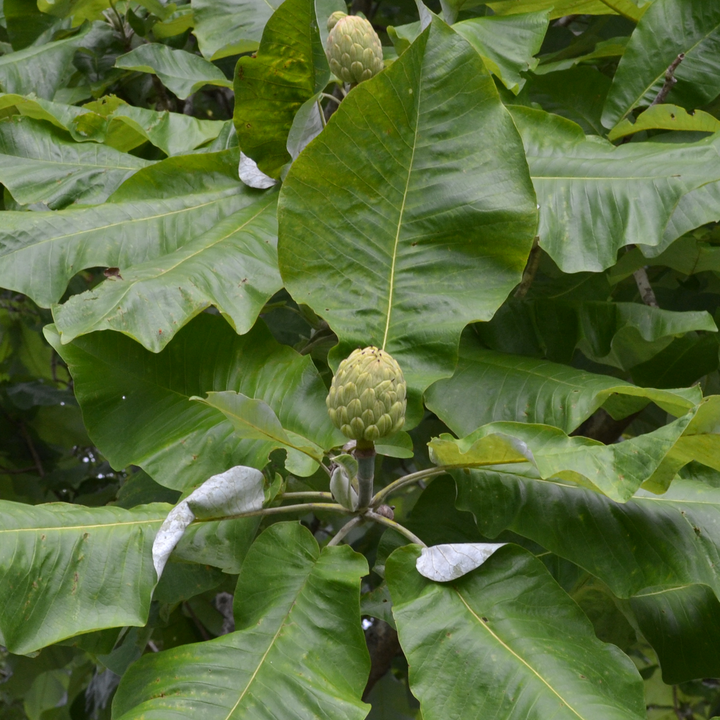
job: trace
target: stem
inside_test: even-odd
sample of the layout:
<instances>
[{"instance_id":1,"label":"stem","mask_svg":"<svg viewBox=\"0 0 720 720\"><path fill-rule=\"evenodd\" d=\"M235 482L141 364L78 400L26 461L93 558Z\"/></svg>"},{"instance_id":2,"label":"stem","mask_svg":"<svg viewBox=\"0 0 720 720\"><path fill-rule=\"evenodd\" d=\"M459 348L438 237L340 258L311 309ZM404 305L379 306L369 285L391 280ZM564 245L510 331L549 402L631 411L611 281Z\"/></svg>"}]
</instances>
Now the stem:
<instances>
[{"instance_id":1,"label":"stem","mask_svg":"<svg viewBox=\"0 0 720 720\"><path fill-rule=\"evenodd\" d=\"M407 537L410 541L423 547L427 547L427 545L409 530L400 524L369 509L365 514L366 517L380 524L393 529Z\"/></svg>"},{"instance_id":2,"label":"stem","mask_svg":"<svg viewBox=\"0 0 720 720\"><path fill-rule=\"evenodd\" d=\"M342 514L350 514L351 511L336 503L311 503L306 503L284 506L279 506L259 509L259 510L218 517L202 518L196 518L195 522L208 522L222 520L236 519L257 516L265 516L290 512L306 512L316 510L334 512Z\"/></svg>"},{"instance_id":3,"label":"stem","mask_svg":"<svg viewBox=\"0 0 720 720\"><path fill-rule=\"evenodd\" d=\"M327 93L321 93L321 96L327 99L333 100L335 102L339 105L341 103L341 99L338 98L331 94Z\"/></svg>"},{"instance_id":4,"label":"stem","mask_svg":"<svg viewBox=\"0 0 720 720\"><path fill-rule=\"evenodd\" d=\"M319 99L318 99L317 104L317 105L323 128L325 128L327 123L325 117L323 109ZM321 94L324 96L327 94L323 93ZM328 95L327 97L333 97Z\"/></svg>"},{"instance_id":5,"label":"stem","mask_svg":"<svg viewBox=\"0 0 720 720\"><path fill-rule=\"evenodd\" d=\"M677 80L674 75L677 68L684 59L686 54L680 53L667 69L665 75L665 81L663 86L649 107L653 107L664 102L673 86L676 84Z\"/></svg>"},{"instance_id":6,"label":"stem","mask_svg":"<svg viewBox=\"0 0 720 720\"><path fill-rule=\"evenodd\" d=\"M329 540L328 546L336 546L355 528L362 524L365 520L365 516L356 516L344 525L330 541Z\"/></svg>"},{"instance_id":7,"label":"stem","mask_svg":"<svg viewBox=\"0 0 720 720\"><path fill-rule=\"evenodd\" d=\"M332 501L333 499L331 492L301 491L303 492L294 492L284 493L277 498L278 500L295 499L313 499L319 501Z\"/></svg>"},{"instance_id":8,"label":"stem","mask_svg":"<svg viewBox=\"0 0 720 720\"><path fill-rule=\"evenodd\" d=\"M375 507L381 504L387 496L401 488L419 481L427 477L430 477L448 472L450 468L446 466L442 466L434 468L430 468L407 475L394 481L377 493L373 498L370 506Z\"/></svg>"},{"instance_id":9,"label":"stem","mask_svg":"<svg viewBox=\"0 0 720 720\"><path fill-rule=\"evenodd\" d=\"M370 442L368 448L362 441L358 441L354 455L358 462L358 483L359 487L358 500L358 510L361 511L370 506L373 499L373 493L374 471L376 452L374 447L374 443Z\"/></svg>"}]
</instances>

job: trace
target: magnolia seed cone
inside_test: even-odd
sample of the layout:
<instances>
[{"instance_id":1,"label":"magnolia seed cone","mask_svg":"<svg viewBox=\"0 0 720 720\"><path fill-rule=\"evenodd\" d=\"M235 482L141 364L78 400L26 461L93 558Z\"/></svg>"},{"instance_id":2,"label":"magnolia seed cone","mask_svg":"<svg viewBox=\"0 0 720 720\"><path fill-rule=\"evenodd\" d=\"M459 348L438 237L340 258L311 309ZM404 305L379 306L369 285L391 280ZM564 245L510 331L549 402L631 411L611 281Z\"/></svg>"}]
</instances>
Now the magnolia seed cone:
<instances>
[{"instance_id":1,"label":"magnolia seed cone","mask_svg":"<svg viewBox=\"0 0 720 720\"><path fill-rule=\"evenodd\" d=\"M383 68L383 54L380 39L368 21L358 16L350 16L335 11L328 20L329 33L326 46L326 51L331 71L337 78L347 83L356 84L368 79L379 73Z\"/></svg>"},{"instance_id":2,"label":"magnolia seed cone","mask_svg":"<svg viewBox=\"0 0 720 720\"><path fill-rule=\"evenodd\" d=\"M358 441L374 441L392 434L401 429L404 423L406 407L406 385L400 366L389 354L375 347L370 347L356 350L347 358L341 362L335 375L326 401L330 418L343 434Z\"/></svg>"}]
</instances>

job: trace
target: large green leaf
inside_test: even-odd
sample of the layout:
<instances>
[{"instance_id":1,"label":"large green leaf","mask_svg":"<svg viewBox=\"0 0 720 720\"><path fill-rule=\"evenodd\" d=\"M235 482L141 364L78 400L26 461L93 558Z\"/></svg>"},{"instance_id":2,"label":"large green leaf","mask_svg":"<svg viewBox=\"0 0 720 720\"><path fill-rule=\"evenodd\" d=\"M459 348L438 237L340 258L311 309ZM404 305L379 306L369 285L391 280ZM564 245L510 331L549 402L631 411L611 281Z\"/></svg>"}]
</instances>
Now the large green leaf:
<instances>
[{"instance_id":1,"label":"large green leaf","mask_svg":"<svg viewBox=\"0 0 720 720\"><path fill-rule=\"evenodd\" d=\"M720 5L704 0L655 0L638 24L628 44L613 80L603 115L603 123L608 129L627 116L637 106L648 105L655 99L664 82L666 70L681 52L686 56L674 73L678 83L670 92L669 101L693 109L710 101L720 93Z\"/></svg>"},{"instance_id":2,"label":"large green leaf","mask_svg":"<svg viewBox=\"0 0 720 720\"><path fill-rule=\"evenodd\" d=\"M18 116L0 123L0 181L20 205L41 202L54 209L78 202L89 204L103 202L134 172L152 163L102 145L77 143L50 125L28 118Z\"/></svg>"},{"instance_id":3,"label":"large green leaf","mask_svg":"<svg viewBox=\"0 0 720 720\"><path fill-rule=\"evenodd\" d=\"M282 285L277 266L276 192L260 193L244 188L247 206L233 213L175 250L159 257L132 265L118 276L112 276L94 289L72 297L63 305L53 307L54 318L64 344L81 335L97 330L111 329L125 333L153 352L161 350L179 329L209 305L214 305L226 316L238 333L244 334L252 327L264 304Z\"/></svg>"},{"instance_id":4,"label":"large green leaf","mask_svg":"<svg viewBox=\"0 0 720 720\"><path fill-rule=\"evenodd\" d=\"M507 15L530 12L549 10L551 19L562 17L572 14L592 14L599 15L616 13L615 5L624 5L637 8L633 0L492 0L486 3L497 15Z\"/></svg>"},{"instance_id":5,"label":"large green leaf","mask_svg":"<svg viewBox=\"0 0 720 720\"><path fill-rule=\"evenodd\" d=\"M702 400L702 392L698 387L676 390L659 390L638 387L613 377L585 372L572 367L540 359L500 353L482 348L472 335L466 333L461 344L459 364L452 378L438 381L426 391L426 403L459 437L468 434L483 424L498 421L516 421L554 425L569 433L577 428L612 396L619 395L638 399L638 409L648 402L655 402L666 411L678 416L685 414Z\"/></svg>"},{"instance_id":6,"label":"large green leaf","mask_svg":"<svg viewBox=\"0 0 720 720\"><path fill-rule=\"evenodd\" d=\"M540 50L548 25L548 11L504 16L491 16L474 18L454 24L453 29L473 45L482 57L488 69L501 80L506 87L516 93L523 87L525 80L521 74L536 67L538 62L534 57Z\"/></svg>"},{"instance_id":7,"label":"large green leaf","mask_svg":"<svg viewBox=\"0 0 720 720\"><path fill-rule=\"evenodd\" d=\"M715 569L720 557L720 475L695 465L683 470L666 494L658 496L641 490L623 506L590 491L556 482L544 483L510 473L470 471L454 473L458 490L458 507L474 513L481 533L491 538L507 529L531 539L600 578L620 598L630 598L625 610L659 653L667 683L717 674L717 654L712 643L718 628L720 585Z\"/></svg>"},{"instance_id":8,"label":"large green leaf","mask_svg":"<svg viewBox=\"0 0 720 720\"><path fill-rule=\"evenodd\" d=\"M255 50L259 44L264 26L277 7L281 4L281 0L192 0L194 20L194 33L203 56L211 60Z\"/></svg>"},{"instance_id":9,"label":"large green leaf","mask_svg":"<svg viewBox=\"0 0 720 720\"><path fill-rule=\"evenodd\" d=\"M716 433L720 416L720 396L712 396L686 415L659 429L607 446L597 441L582 437L569 437L562 431L551 426L504 422L491 423L481 427L460 441L445 433L429 442L431 457L436 464L459 467L478 467L496 465L525 465L524 473L529 472L539 479L563 479L598 490L617 502L626 502L642 485L656 492L664 491L681 468L694 460L719 470L720 435Z\"/></svg>"},{"instance_id":10,"label":"large green leaf","mask_svg":"<svg viewBox=\"0 0 720 720\"><path fill-rule=\"evenodd\" d=\"M235 98L234 121L241 150L256 162L260 170L271 177L278 178L284 165L292 159L286 147L288 136L299 108L327 85L330 73L318 30L313 0L286 0L267 22L257 55L240 57L235 70Z\"/></svg>"},{"instance_id":11,"label":"large green leaf","mask_svg":"<svg viewBox=\"0 0 720 720\"><path fill-rule=\"evenodd\" d=\"M465 720L470 717L492 717L498 720L545 720L550 717L565 720L638 720L645 717L642 682L632 662L615 645L605 644L596 639L592 626L575 603L561 590L540 561L516 546L501 547L481 568L451 583L433 583L420 576L414 565L421 551L414 545L397 549L387 562L386 569L400 641L410 666L410 687L420 702L424 720Z\"/></svg>"},{"instance_id":12,"label":"large green leaf","mask_svg":"<svg viewBox=\"0 0 720 720\"><path fill-rule=\"evenodd\" d=\"M649 255L659 254L674 240L688 230L720 217L720 170L715 160L720 146L720 135L714 135L702 141L684 144L649 143L629 143L617 147L596 136L585 137L578 125L538 110L514 106L510 109L522 135L540 208L540 243L564 272L599 271L614 265L619 248L634 243L642 243L643 251Z\"/></svg>"},{"instance_id":13,"label":"large green leaf","mask_svg":"<svg viewBox=\"0 0 720 720\"><path fill-rule=\"evenodd\" d=\"M0 91L7 93L33 93L40 98L52 99L58 89L62 88L70 78L75 69L71 62L75 52L85 44L91 44L99 34L111 32L109 26L98 23L84 26L78 32L63 39L48 43L27 47L19 51L0 56Z\"/></svg>"},{"instance_id":14,"label":"large green leaf","mask_svg":"<svg viewBox=\"0 0 720 720\"><path fill-rule=\"evenodd\" d=\"M673 684L697 678L716 677L720 672L720 660L717 649L720 638L720 601L707 585L692 584L665 589L647 588L631 598L628 604L641 632L658 654L662 669L663 680L667 684Z\"/></svg>"},{"instance_id":15,"label":"large green leaf","mask_svg":"<svg viewBox=\"0 0 720 720\"><path fill-rule=\"evenodd\" d=\"M281 274L296 301L306 303L327 321L340 337L339 356L354 346L378 345L392 354L402 367L410 390L409 424L418 421L419 395L432 381L452 373L461 329L471 320L490 318L520 277L536 227L536 206L518 137L497 95L492 80L476 51L438 18L386 71L353 89L321 133L294 162L282 188L279 209L279 253Z\"/></svg>"},{"instance_id":16,"label":"large green leaf","mask_svg":"<svg viewBox=\"0 0 720 720\"><path fill-rule=\"evenodd\" d=\"M155 579L151 555L152 541L170 507L165 504L143 505L130 510L114 507L89 508L61 503L33 506L0 500L0 642L14 653L27 653L77 634L108 627L141 626L146 623Z\"/></svg>"},{"instance_id":17,"label":"large green leaf","mask_svg":"<svg viewBox=\"0 0 720 720\"><path fill-rule=\"evenodd\" d=\"M627 370L649 360L670 345L675 338L694 331L717 332L717 328L711 315L705 311L674 312L638 303L538 299L533 301L508 301L498 312L489 323L478 326L477 331L484 342L493 349L503 352L542 356L563 362L571 362L577 349L594 362Z\"/></svg>"},{"instance_id":18,"label":"large green leaf","mask_svg":"<svg viewBox=\"0 0 720 720\"><path fill-rule=\"evenodd\" d=\"M156 74L165 86L181 99L184 99L206 85L211 85L232 88L232 82L228 80L220 69L206 60L192 53L174 49L159 43L147 43L136 48L130 52L117 58L115 66L120 68Z\"/></svg>"},{"instance_id":19,"label":"large green leaf","mask_svg":"<svg viewBox=\"0 0 720 720\"><path fill-rule=\"evenodd\" d=\"M71 277L83 268L100 266L120 268L120 272L136 264L168 255L198 238L227 216L254 203L258 196L256 192L248 189L237 179L236 153L226 152L169 159L141 170L132 177L102 206L53 212L5 212L0 230L0 285L27 294L42 307L48 307L61 298ZM167 340L161 336L172 328L153 328L158 335L160 348ZM183 288L176 288L176 293L183 294Z\"/></svg>"},{"instance_id":20,"label":"large green leaf","mask_svg":"<svg viewBox=\"0 0 720 720\"><path fill-rule=\"evenodd\" d=\"M720 131L720 120L706 112L696 110L689 112L680 106L669 104L660 104L647 109L636 118L627 118L618 123L608 135L608 139L612 141L641 131L656 129L714 133Z\"/></svg>"},{"instance_id":21,"label":"large green leaf","mask_svg":"<svg viewBox=\"0 0 720 720\"><path fill-rule=\"evenodd\" d=\"M368 572L366 561L348 546L326 548L321 552L310 532L296 523L279 523L266 530L250 549L242 568L234 598L236 631L211 641L185 646L141 658L124 676L113 703L113 717L118 720L176 718L212 720L282 718L290 717L307 720L363 720L369 708L360 701L369 669L369 660L360 623L359 591L361 577Z\"/></svg>"},{"instance_id":22,"label":"large green leaf","mask_svg":"<svg viewBox=\"0 0 720 720\"><path fill-rule=\"evenodd\" d=\"M327 449L344 443L344 438L330 422L325 405L326 389L309 356L301 356L292 349L277 343L261 321L244 336L238 336L222 318L203 313L183 328L161 354L153 354L120 333L104 332L84 336L65 346L52 326L46 329L46 336L66 361L73 376L76 395L92 440L114 467L122 468L132 464L141 466L160 484L179 489L189 488L237 464L263 468L273 443L235 437L232 423L216 409L188 399L227 389L267 403L285 428Z\"/></svg>"},{"instance_id":23,"label":"large green leaf","mask_svg":"<svg viewBox=\"0 0 720 720\"><path fill-rule=\"evenodd\" d=\"M602 580L617 597L628 598L652 588L675 588L693 584L708 585L720 598L720 579L715 571L720 555L720 475L716 472L694 465L685 469L662 496L640 490L626 504L619 504L587 489L556 481L544 482L509 472L469 470L453 472L458 488L458 507L474 514L481 533L491 539L507 528L533 540L552 552L578 565Z\"/></svg>"}]
</instances>

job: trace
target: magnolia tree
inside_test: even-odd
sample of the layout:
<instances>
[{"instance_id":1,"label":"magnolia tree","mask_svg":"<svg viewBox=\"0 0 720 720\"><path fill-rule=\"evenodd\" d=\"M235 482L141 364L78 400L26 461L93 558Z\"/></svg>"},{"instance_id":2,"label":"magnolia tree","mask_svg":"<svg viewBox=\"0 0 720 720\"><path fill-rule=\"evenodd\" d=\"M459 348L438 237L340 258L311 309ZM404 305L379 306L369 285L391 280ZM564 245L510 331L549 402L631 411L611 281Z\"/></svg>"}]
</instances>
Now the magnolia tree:
<instances>
[{"instance_id":1,"label":"magnolia tree","mask_svg":"<svg viewBox=\"0 0 720 720\"><path fill-rule=\"evenodd\" d=\"M720 4L703 0L442 0L440 4L328 0L56 1L0 1L0 182L4 187L0 242L0 715L33 720L143 719L608 720L711 718L720 710L720 448L720 382L715 314L720 304Z\"/></svg>"}]
</instances>

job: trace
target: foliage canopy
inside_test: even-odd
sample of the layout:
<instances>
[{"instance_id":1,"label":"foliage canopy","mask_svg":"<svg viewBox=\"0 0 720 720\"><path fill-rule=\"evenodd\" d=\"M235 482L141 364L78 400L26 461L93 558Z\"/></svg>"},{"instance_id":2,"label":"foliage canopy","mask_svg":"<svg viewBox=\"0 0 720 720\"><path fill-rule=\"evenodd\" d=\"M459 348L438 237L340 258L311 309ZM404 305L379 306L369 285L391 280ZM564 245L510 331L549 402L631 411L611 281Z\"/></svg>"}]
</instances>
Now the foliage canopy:
<instances>
[{"instance_id":1,"label":"foliage canopy","mask_svg":"<svg viewBox=\"0 0 720 720\"><path fill-rule=\"evenodd\" d=\"M664 720L720 717L720 385L717 317L720 301L720 7L706 0L386 0L283 0L0 0L0 682L0 715L11 720L94 720L274 718L405 720ZM329 419L325 399L335 369L354 349L373 345L387 351L401 366L409 399L403 430L354 448ZM383 72L351 88L332 75L325 53L328 16L347 10L369 18L383 42Z\"/></svg>"}]
</instances>

